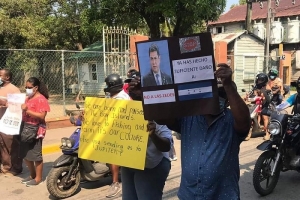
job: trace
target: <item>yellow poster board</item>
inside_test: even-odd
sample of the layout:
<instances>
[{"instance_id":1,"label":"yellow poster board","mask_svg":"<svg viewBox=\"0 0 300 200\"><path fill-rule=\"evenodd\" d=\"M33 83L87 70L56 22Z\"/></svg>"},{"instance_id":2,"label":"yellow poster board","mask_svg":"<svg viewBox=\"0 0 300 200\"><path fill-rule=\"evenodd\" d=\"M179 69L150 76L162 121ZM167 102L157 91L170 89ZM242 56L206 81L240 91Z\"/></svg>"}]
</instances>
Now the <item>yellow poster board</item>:
<instances>
[{"instance_id":1,"label":"yellow poster board","mask_svg":"<svg viewBox=\"0 0 300 200\"><path fill-rule=\"evenodd\" d=\"M142 102L136 101L111 99L102 98L88 97L85 99L84 114L84 120L82 124L81 130L79 152L79 157L85 159L123 166L138 169L144 169L145 163L147 143L148 141L147 123L144 119L142 106Z\"/></svg>"}]
</instances>

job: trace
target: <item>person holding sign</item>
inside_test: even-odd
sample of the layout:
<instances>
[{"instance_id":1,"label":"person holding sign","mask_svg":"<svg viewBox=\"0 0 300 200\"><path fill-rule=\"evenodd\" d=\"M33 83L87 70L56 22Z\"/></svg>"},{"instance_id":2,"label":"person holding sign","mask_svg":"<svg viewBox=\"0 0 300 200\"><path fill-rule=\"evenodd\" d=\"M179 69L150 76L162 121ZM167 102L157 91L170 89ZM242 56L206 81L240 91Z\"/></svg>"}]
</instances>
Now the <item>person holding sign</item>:
<instances>
[{"instance_id":1,"label":"person holding sign","mask_svg":"<svg viewBox=\"0 0 300 200\"><path fill-rule=\"evenodd\" d=\"M221 112L217 115L200 115L183 117L178 119L156 120L160 124L166 124L172 130L181 133L181 149L182 171L181 182L178 194L179 200L206 199L240 199L239 184L239 152L240 144L248 134L251 124L249 110L245 103L238 93L235 83L232 80L232 69L226 64L219 64L215 74L216 78L220 79L222 84L218 84L219 100L220 108ZM139 87L140 79L137 78L130 82L130 91L136 91L137 94L141 94ZM229 104L230 109L226 108Z\"/></svg>"},{"instance_id":2,"label":"person holding sign","mask_svg":"<svg viewBox=\"0 0 300 200\"><path fill-rule=\"evenodd\" d=\"M143 77L143 81L142 85L143 87L152 86L163 85L172 84L172 78L168 75L162 71L161 72L160 65L160 54L158 46L156 44L152 44L149 48L149 53L151 69L150 72Z\"/></svg>"},{"instance_id":3,"label":"person holding sign","mask_svg":"<svg viewBox=\"0 0 300 200\"><path fill-rule=\"evenodd\" d=\"M158 200L162 199L164 185L167 178L169 174L171 167L171 163L169 159L169 153L171 145L172 137L171 131L164 125L159 125L153 121L149 121L147 127L147 131L149 132L149 136L147 148L145 169L141 170L124 167L123 166L121 170L122 182L122 189L123 187L122 198L124 200L151 200L153 199Z\"/></svg>"},{"instance_id":4,"label":"person holding sign","mask_svg":"<svg viewBox=\"0 0 300 200\"><path fill-rule=\"evenodd\" d=\"M104 90L105 94L106 92L106 97L107 97L115 99L120 99L129 100L131 99L129 95L124 91L123 86L123 81L119 75L117 74L109 74L105 79L106 87ZM111 170L112 174L113 182L110 186L110 188L106 197L109 198L116 196L121 190L121 188L119 182L119 166L111 164Z\"/></svg>"},{"instance_id":5,"label":"person holding sign","mask_svg":"<svg viewBox=\"0 0 300 200\"><path fill-rule=\"evenodd\" d=\"M19 136L17 135L7 135L1 132L1 126L0 129L0 153L1 172L5 174L5 175L9 175L14 176L22 172L22 159L18 157L20 156L18 154L20 146ZM10 70L6 69L1 69L0 72L0 119L2 118L7 108L6 103L7 105L7 95L9 94L20 93L20 90L16 86L11 83L12 79L12 74Z\"/></svg>"},{"instance_id":6,"label":"person holding sign","mask_svg":"<svg viewBox=\"0 0 300 200\"><path fill-rule=\"evenodd\" d=\"M42 142L45 135L45 120L46 114L50 111L50 107L47 99L49 98L48 91L46 87L40 80L35 77L30 77L26 82L26 90L27 98L25 103L21 107L23 111L23 123L22 128L20 132L21 142L21 147L22 149L21 156L24 160L30 172L30 176L20 181L28 187L32 186L36 186L42 182L43 161L42 152Z\"/></svg>"}]
</instances>

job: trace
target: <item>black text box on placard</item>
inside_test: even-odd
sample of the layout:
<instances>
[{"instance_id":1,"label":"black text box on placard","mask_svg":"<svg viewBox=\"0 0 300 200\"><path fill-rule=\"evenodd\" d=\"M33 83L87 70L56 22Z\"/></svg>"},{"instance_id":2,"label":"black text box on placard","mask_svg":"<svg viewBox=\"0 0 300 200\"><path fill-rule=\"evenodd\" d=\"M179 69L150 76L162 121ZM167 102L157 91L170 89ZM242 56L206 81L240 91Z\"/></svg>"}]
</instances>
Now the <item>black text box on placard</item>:
<instances>
[{"instance_id":1,"label":"black text box on placard","mask_svg":"<svg viewBox=\"0 0 300 200\"><path fill-rule=\"evenodd\" d=\"M187 116L205 114L215 114L219 113L219 106L217 84L214 74L216 68L215 64L212 39L210 33L200 33L200 34L178 37L171 37L158 40L153 40L138 42L136 44L139 65L139 69L141 74L141 87L143 95L143 106L145 119L150 120L166 119Z\"/></svg>"}]
</instances>

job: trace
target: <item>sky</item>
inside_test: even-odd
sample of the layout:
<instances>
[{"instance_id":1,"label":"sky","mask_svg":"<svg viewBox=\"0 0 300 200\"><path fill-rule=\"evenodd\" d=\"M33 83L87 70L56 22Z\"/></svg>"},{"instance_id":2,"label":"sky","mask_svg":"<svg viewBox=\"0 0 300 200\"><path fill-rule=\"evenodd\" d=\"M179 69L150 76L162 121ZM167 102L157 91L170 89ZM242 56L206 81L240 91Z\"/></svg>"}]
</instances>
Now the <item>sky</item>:
<instances>
[{"instance_id":1,"label":"sky","mask_svg":"<svg viewBox=\"0 0 300 200\"><path fill-rule=\"evenodd\" d=\"M239 0L227 0L227 2L225 12L226 12L231 8L229 7L233 4L238 4Z\"/></svg>"}]
</instances>

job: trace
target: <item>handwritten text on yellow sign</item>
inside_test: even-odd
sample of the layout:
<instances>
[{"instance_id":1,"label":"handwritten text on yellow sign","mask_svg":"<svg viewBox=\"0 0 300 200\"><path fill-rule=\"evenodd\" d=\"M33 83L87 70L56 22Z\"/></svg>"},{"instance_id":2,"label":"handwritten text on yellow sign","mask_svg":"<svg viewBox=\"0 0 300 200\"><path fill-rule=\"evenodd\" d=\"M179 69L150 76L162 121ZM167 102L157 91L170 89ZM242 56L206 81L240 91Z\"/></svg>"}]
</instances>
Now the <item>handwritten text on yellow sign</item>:
<instances>
[{"instance_id":1,"label":"handwritten text on yellow sign","mask_svg":"<svg viewBox=\"0 0 300 200\"><path fill-rule=\"evenodd\" d=\"M79 152L79 157L85 159L92 160L139 169L144 169L147 144L148 140L148 134L146 131L146 127L147 123L144 119L142 103L137 101L122 100L88 97L85 101L84 121L81 130Z\"/></svg>"}]
</instances>

